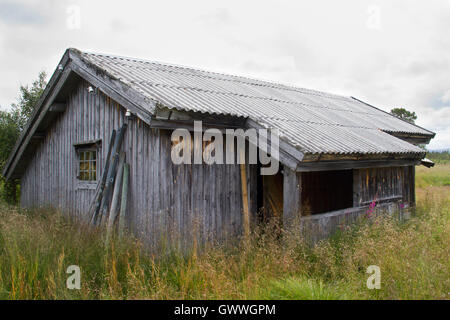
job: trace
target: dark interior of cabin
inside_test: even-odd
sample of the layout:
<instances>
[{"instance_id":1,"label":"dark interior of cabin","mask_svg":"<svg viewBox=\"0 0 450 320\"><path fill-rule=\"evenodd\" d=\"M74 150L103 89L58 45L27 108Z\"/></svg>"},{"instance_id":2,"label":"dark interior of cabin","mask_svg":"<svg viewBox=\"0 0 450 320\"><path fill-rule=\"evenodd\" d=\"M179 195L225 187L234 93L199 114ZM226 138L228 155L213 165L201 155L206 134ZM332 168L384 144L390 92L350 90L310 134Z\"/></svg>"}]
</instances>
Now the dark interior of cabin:
<instances>
[{"instance_id":1,"label":"dark interior of cabin","mask_svg":"<svg viewBox=\"0 0 450 320\"><path fill-rule=\"evenodd\" d=\"M302 173L302 192L301 196L302 202L302 215L311 215L325 213L353 207L353 170L337 170L335 171L328 171L306 172ZM257 193L258 197L257 202L261 220L265 220L271 217L281 216L283 211L283 175L281 169L277 174L272 176L262 176L258 173L258 189ZM261 169L259 165L258 172Z\"/></svg>"},{"instance_id":2,"label":"dark interior of cabin","mask_svg":"<svg viewBox=\"0 0 450 320\"><path fill-rule=\"evenodd\" d=\"M307 172L302 173L302 201L303 215L318 214L353 207L353 174L352 170L339 170L337 171L329 171Z\"/></svg>"}]
</instances>

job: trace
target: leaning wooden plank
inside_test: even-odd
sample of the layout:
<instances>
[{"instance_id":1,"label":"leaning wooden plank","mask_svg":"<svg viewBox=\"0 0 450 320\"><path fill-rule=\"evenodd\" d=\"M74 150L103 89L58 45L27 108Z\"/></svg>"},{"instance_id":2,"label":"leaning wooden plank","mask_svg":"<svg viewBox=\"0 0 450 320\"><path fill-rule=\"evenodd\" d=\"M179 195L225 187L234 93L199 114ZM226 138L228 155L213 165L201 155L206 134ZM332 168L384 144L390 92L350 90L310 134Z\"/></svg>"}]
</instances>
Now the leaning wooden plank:
<instances>
[{"instance_id":1,"label":"leaning wooden plank","mask_svg":"<svg viewBox=\"0 0 450 320\"><path fill-rule=\"evenodd\" d=\"M125 158L125 152L121 152L119 159L118 169L115 183L110 212L108 220L107 229L107 235L109 239L111 233L113 229L114 223L118 214L120 194L122 187L123 170L124 166Z\"/></svg>"},{"instance_id":2,"label":"leaning wooden plank","mask_svg":"<svg viewBox=\"0 0 450 320\"><path fill-rule=\"evenodd\" d=\"M129 179L130 167L128 163L124 164L123 179L122 191L121 200L121 204L119 220L119 236L122 237L125 229L125 220L127 204L128 194L128 183Z\"/></svg>"},{"instance_id":3,"label":"leaning wooden plank","mask_svg":"<svg viewBox=\"0 0 450 320\"><path fill-rule=\"evenodd\" d=\"M101 203L104 189L105 187L109 166L111 159L112 150L115 143L116 134L116 130L113 130L112 132L107 154L106 161L103 170L102 177L98 185L96 194L93 201L93 206L92 208L93 212L88 212L92 215L91 224L95 224L101 207Z\"/></svg>"},{"instance_id":4,"label":"leaning wooden plank","mask_svg":"<svg viewBox=\"0 0 450 320\"><path fill-rule=\"evenodd\" d=\"M105 189L102 196L100 210L98 217L96 221L96 225L100 225L106 220L104 220L108 212L110 204L111 196L112 191L114 186L114 180L116 172L116 169L118 160L119 156L117 154L112 157L110 167L110 171L108 174L108 177L105 185ZM113 166L115 168L111 169Z\"/></svg>"},{"instance_id":5,"label":"leaning wooden plank","mask_svg":"<svg viewBox=\"0 0 450 320\"><path fill-rule=\"evenodd\" d=\"M97 225L99 225L103 219L107 217L108 211L110 204L115 179L116 175L117 167L119 156L118 152L120 151L122 143L127 126L125 123L119 130L118 134L113 150L113 158L108 171L108 176L106 182L105 189L102 201L100 221L97 221Z\"/></svg>"}]
</instances>

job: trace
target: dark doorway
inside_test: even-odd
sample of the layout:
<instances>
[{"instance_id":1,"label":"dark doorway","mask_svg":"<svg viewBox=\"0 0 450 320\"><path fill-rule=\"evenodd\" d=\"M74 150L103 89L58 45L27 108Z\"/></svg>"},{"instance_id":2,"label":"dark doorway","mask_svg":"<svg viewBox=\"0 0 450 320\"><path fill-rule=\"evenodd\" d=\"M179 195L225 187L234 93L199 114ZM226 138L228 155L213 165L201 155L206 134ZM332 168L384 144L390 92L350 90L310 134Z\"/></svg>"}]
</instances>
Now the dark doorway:
<instances>
[{"instance_id":1,"label":"dark doorway","mask_svg":"<svg viewBox=\"0 0 450 320\"><path fill-rule=\"evenodd\" d=\"M337 171L304 172L302 175L302 203L303 215L317 214L353 207L353 174L352 170L340 170Z\"/></svg>"},{"instance_id":2,"label":"dark doorway","mask_svg":"<svg viewBox=\"0 0 450 320\"><path fill-rule=\"evenodd\" d=\"M283 211L283 176L281 168L275 175L261 175L260 170L261 166L259 164L258 168L257 195L258 209L260 220L267 221L274 217L278 218L282 217Z\"/></svg>"}]
</instances>

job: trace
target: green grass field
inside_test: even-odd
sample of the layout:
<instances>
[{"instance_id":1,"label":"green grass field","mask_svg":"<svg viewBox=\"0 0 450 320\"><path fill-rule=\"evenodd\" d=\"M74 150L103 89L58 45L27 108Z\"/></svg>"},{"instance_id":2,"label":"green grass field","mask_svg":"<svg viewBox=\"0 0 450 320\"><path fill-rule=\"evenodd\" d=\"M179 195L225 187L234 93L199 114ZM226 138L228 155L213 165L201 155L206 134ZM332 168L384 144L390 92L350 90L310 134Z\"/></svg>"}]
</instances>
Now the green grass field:
<instances>
[{"instance_id":1,"label":"green grass field","mask_svg":"<svg viewBox=\"0 0 450 320\"><path fill-rule=\"evenodd\" d=\"M415 216L401 225L395 218L379 217L369 223L361 224L311 248L296 234L285 234L281 239L271 236L270 232L255 231L250 242L234 248L212 247L185 255L176 250L166 249L150 255L139 242L131 238L121 240L115 239L105 246L103 233L70 220L51 210L23 211L4 205L0 207L0 299L7 299L449 299L450 287L450 211L450 164L430 168L417 168L417 208ZM78 265L81 269L81 290L66 289L66 268L71 265ZM366 268L377 264L381 270L381 290L368 290Z\"/></svg>"}]
</instances>

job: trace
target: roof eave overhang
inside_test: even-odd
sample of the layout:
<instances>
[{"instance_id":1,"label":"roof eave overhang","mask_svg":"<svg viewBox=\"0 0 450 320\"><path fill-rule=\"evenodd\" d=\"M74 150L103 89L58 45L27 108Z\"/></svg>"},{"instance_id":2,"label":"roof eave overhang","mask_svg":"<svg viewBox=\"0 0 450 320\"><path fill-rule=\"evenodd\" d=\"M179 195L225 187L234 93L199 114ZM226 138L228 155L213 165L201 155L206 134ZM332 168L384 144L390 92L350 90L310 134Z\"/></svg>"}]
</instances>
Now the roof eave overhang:
<instances>
[{"instance_id":1,"label":"roof eave overhang","mask_svg":"<svg viewBox=\"0 0 450 320\"><path fill-rule=\"evenodd\" d=\"M416 133L398 132L383 130L385 132L395 137L403 140L415 145L425 145L429 144L431 140L435 137L435 133L431 134L420 134Z\"/></svg>"},{"instance_id":2,"label":"roof eave overhang","mask_svg":"<svg viewBox=\"0 0 450 320\"><path fill-rule=\"evenodd\" d=\"M324 171L341 170L362 169L371 168L392 167L413 166L421 164L421 160L417 158L405 158L403 159L393 159L389 160L385 159L356 160L324 161L306 162L302 162L296 171L299 172Z\"/></svg>"}]
</instances>

